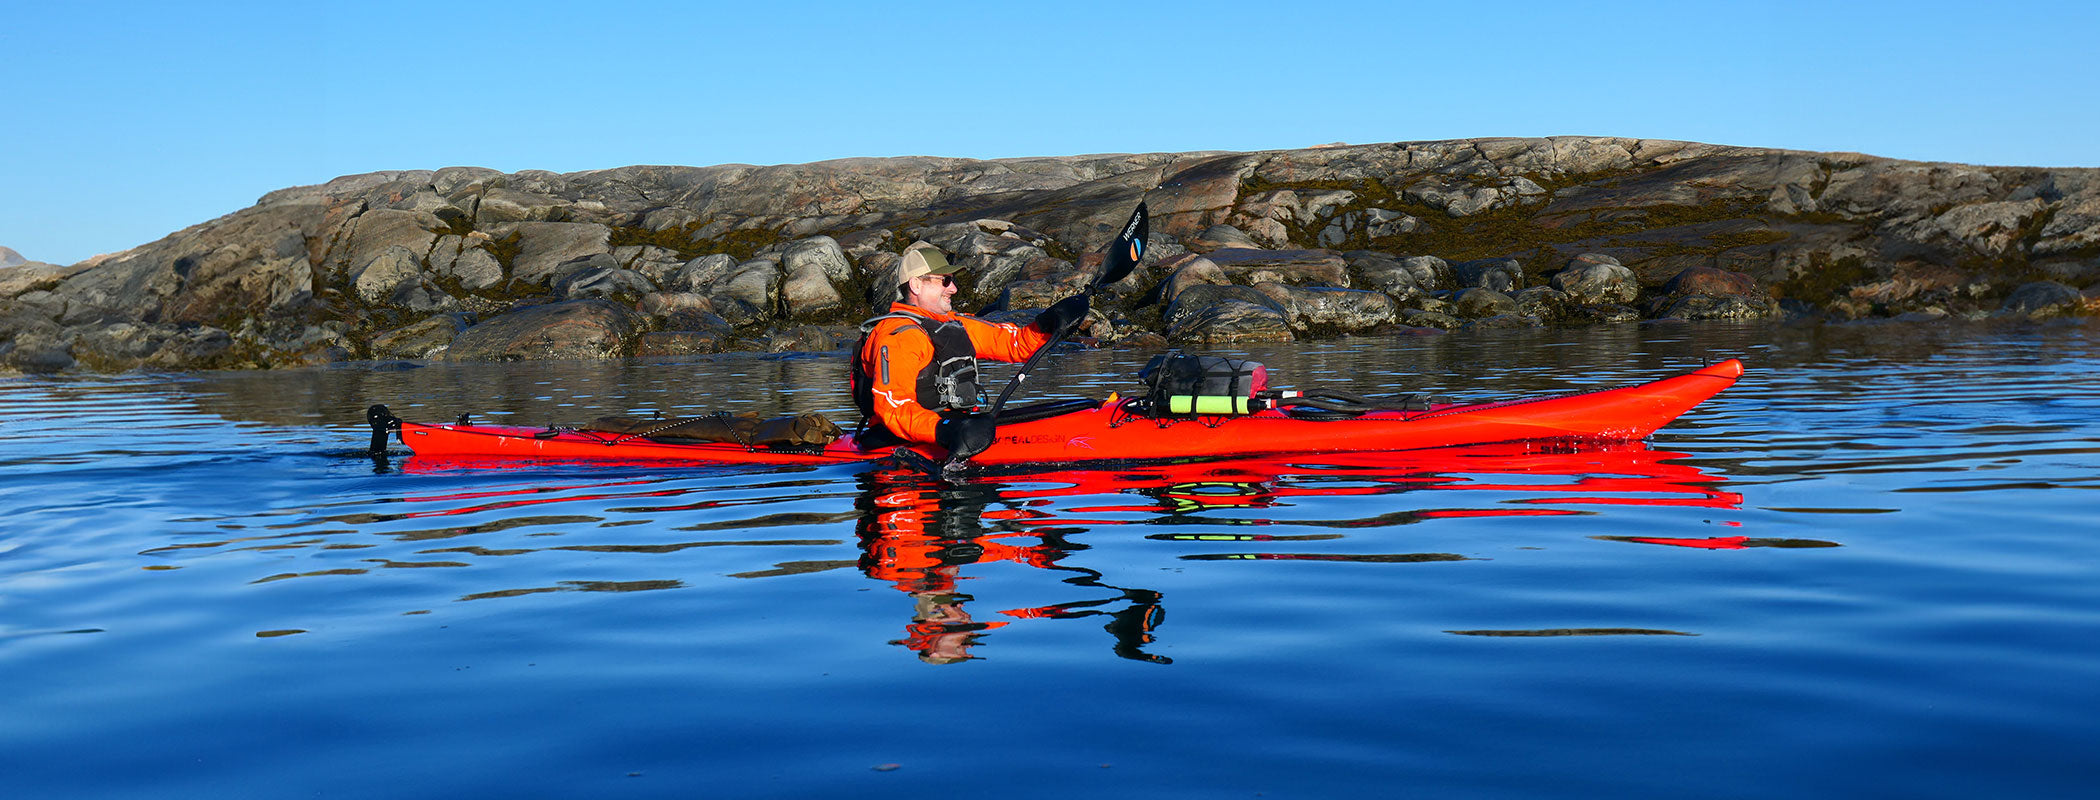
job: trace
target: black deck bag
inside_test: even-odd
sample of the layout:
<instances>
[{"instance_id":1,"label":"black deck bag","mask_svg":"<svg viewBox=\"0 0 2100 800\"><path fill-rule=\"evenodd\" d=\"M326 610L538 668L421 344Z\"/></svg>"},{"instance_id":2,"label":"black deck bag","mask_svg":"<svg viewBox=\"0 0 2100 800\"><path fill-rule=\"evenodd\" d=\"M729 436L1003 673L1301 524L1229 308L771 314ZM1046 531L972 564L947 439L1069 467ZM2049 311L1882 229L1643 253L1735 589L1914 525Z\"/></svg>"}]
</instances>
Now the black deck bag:
<instances>
[{"instance_id":1,"label":"black deck bag","mask_svg":"<svg viewBox=\"0 0 2100 800\"><path fill-rule=\"evenodd\" d=\"M1140 373L1139 377L1147 386L1150 405L1154 416L1229 415L1248 414L1257 409L1253 403L1253 396L1267 387L1267 368L1257 362L1222 357L1169 353L1154 357Z\"/></svg>"}]
</instances>

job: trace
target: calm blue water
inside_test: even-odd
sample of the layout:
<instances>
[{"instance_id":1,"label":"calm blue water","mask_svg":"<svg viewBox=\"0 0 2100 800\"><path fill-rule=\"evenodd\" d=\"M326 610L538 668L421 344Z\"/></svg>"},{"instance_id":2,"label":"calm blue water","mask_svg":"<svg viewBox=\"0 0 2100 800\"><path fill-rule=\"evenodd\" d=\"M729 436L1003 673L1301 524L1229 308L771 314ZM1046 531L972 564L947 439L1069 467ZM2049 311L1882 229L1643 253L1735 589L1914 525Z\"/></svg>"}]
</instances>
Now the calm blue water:
<instances>
[{"instance_id":1,"label":"calm blue water","mask_svg":"<svg viewBox=\"0 0 2100 800\"><path fill-rule=\"evenodd\" d=\"M363 457L362 407L384 401L405 418L575 422L604 413L845 410L836 358L723 357L651 364L365 365L293 372L0 379L0 784L8 797L922 797L931 795L1221 797L2070 797L2100 786L2100 446L2100 347L2090 325L2043 326L1666 327L1332 343L1250 351L1288 384L1493 398L1632 383L1735 356L1752 368L1745 380L1636 449L1425 454L1379 470L1246 463L1207 470L1008 476L951 489L866 469L540 468L460 472ZM1065 355L1036 398L1128 389L1144 352Z\"/></svg>"}]
</instances>

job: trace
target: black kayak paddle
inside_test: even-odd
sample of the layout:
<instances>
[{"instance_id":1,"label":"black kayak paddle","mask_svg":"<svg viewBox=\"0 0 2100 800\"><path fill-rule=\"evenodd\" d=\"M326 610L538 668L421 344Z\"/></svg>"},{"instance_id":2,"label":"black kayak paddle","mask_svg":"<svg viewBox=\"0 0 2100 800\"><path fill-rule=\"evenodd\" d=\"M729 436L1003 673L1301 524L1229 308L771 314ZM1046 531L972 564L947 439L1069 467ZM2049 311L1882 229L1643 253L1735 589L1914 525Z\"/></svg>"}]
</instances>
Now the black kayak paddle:
<instances>
[{"instance_id":1,"label":"black kayak paddle","mask_svg":"<svg viewBox=\"0 0 2100 800\"><path fill-rule=\"evenodd\" d=\"M1149 231L1149 214L1145 203L1141 201L1106 252L1104 265L1083 290L1083 294L1091 299L1102 286L1122 280L1132 272L1143 256ZM1055 332L1052 338L1025 360L994 402L989 412L995 420L1007 402L1041 360L1069 336L1076 326L1069 330ZM943 472L953 471L984 448L967 452L953 452L942 466Z\"/></svg>"}]
</instances>

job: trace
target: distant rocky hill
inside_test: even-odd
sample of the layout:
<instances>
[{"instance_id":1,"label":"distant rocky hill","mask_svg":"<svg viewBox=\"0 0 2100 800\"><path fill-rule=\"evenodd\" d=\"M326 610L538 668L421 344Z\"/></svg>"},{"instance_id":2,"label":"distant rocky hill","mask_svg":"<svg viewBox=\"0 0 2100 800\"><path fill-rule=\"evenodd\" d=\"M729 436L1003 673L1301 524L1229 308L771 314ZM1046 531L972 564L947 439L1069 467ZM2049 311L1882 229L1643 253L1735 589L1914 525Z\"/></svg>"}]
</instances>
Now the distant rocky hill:
<instances>
[{"instance_id":1,"label":"distant rocky hill","mask_svg":"<svg viewBox=\"0 0 2100 800\"><path fill-rule=\"evenodd\" d=\"M8 247L0 246L0 268L16 266L27 263L27 259L22 256L16 251Z\"/></svg>"},{"instance_id":2,"label":"distant rocky hill","mask_svg":"<svg viewBox=\"0 0 2100 800\"><path fill-rule=\"evenodd\" d=\"M968 268L962 305L1016 321L1084 285L1113 229L1141 199L1154 211L1154 241L1143 268L1102 297L1085 333L1138 346L1208 346L1414 329L1616 324L1646 319L2087 314L2100 282L2100 171L1907 162L1865 156L1614 138L1558 137L1397 143L1242 153L1208 152L980 160L923 157L851 159L798 165L642 166L566 174L462 168L372 173L268 193L255 205L121 253L70 266L24 265L0 270L0 369L267 368L353 359L436 358L486 360L676 355L734 349L838 349L887 297L897 253L914 239L936 243Z\"/></svg>"}]
</instances>

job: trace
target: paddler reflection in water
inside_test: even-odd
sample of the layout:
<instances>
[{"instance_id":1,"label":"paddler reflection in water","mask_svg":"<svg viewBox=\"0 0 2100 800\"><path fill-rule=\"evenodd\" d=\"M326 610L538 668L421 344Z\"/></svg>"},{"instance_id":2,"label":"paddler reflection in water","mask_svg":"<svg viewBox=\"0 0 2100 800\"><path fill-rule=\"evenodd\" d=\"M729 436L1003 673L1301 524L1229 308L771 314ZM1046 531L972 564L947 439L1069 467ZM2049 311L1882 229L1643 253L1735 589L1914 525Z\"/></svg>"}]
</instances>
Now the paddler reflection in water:
<instances>
[{"instance_id":1,"label":"paddler reflection in water","mask_svg":"<svg viewBox=\"0 0 2100 800\"><path fill-rule=\"evenodd\" d=\"M1085 318L1090 304L1085 294L1064 298L1043 311L1029 325L999 324L956 313L952 306L958 268L932 245L920 241L906 248L896 273L897 296L886 313L862 324L866 334L859 344L851 376L852 394L863 416L863 428L855 438L866 448L890 447L902 443L932 443L950 451L979 452L993 440L995 426L989 414L978 410L982 400L977 367L978 357L1018 363L1026 359L1062 332L1076 328Z\"/></svg>"},{"instance_id":2,"label":"paddler reflection in water","mask_svg":"<svg viewBox=\"0 0 2100 800\"><path fill-rule=\"evenodd\" d=\"M1011 619L1066 619L1095 616L1110 617L1104 628L1115 638L1114 652L1121 657L1165 664L1171 660L1141 651L1163 616L1157 592L1106 585L1098 571L1058 564L1064 557L1085 547L1064 541L1057 529L992 529L985 524L986 506L1001 499L999 484L952 485L906 471L876 471L863 476L860 568L870 577L885 581L914 598L913 616L903 638L892 642L915 651L924 662L946 664L972 659L971 650L988 631L1008 625ZM1006 561L1069 574L1063 584L1113 591L1117 596L1031 608L1000 610L996 614L1010 619L977 620L965 605L975 598L958 590L963 565ZM1122 608L1106 609L1127 600Z\"/></svg>"}]
</instances>

